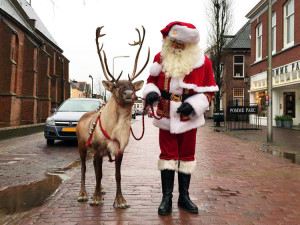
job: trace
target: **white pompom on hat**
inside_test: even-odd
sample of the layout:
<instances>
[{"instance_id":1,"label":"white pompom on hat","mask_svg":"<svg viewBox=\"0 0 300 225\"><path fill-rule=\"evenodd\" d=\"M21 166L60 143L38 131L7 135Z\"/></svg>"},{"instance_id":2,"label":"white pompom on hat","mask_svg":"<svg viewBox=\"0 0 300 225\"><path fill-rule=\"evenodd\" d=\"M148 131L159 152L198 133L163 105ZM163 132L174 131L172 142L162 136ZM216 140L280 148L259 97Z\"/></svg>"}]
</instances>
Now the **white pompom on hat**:
<instances>
[{"instance_id":1,"label":"white pompom on hat","mask_svg":"<svg viewBox=\"0 0 300 225\"><path fill-rule=\"evenodd\" d=\"M176 40L181 41L187 43L198 43L200 39L199 31L196 28L193 24L176 21L167 25L161 32L164 38L168 36Z\"/></svg>"}]
</instances>

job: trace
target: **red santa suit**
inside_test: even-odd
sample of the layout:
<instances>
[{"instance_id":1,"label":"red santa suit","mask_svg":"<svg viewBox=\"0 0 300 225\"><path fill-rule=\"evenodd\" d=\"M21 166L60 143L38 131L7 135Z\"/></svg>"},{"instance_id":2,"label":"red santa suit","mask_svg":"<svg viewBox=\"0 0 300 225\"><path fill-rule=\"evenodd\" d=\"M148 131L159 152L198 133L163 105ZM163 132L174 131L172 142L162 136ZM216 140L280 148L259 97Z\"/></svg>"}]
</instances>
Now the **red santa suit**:
<instances>
[{"instance_id":1,"label":"red santa suit","mask_svg":"<svg viewBox=\"0 0 300 225\"><path fill-rule=\"evenodd\" d=\"M197 128L205 124L204 113L208 107L214 92L219 90L215 83L213 74L211 61L202 52L190 73L182 77L176 78L170 76L166 76L163 71L162 58L160 52L155 56L154 61L150 69L150 74L143 92L144 99L147 94L154 91L160 96L167 98L158 102L156 114L163 117L161 120L153 119L153 124L160 129L160 135L159 133L161 153L158 165L159 170L169 169L189 174L192 174L196 165L196 160L194 159ZM190 31L187 36L184 29L181 33L179 29L183 27L177 27L172 24L167 30L169 36L175 34L181 35L179 40L185 41L185 37L191 38ZM185 101L192 106L194 110L188 117L176 112L177 110ZM171 32L175 27L177 32ZM197 43L199 40L195 40ZM163 110L165 107L165 113Z\"/></svg>"}]
</instances>

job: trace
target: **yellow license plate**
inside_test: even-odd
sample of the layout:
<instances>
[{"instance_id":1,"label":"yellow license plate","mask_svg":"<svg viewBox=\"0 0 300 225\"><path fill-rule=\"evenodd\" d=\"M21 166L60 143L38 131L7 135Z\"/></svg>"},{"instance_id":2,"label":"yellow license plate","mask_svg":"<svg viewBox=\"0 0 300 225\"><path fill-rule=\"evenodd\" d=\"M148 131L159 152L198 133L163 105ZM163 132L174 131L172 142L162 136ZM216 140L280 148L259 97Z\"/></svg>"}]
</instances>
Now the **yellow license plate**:
<instances>
[{"instance_id":1,"label":"yellow license plate","mask_svg":"<svg viewBox=\"0 0 300 225\"><path fill-rule=\"evenodd\" d=\"M62 128L62 132L76 132L76 127L72 128L65 127L67 128Z\"/></svg>"}]
</instances>

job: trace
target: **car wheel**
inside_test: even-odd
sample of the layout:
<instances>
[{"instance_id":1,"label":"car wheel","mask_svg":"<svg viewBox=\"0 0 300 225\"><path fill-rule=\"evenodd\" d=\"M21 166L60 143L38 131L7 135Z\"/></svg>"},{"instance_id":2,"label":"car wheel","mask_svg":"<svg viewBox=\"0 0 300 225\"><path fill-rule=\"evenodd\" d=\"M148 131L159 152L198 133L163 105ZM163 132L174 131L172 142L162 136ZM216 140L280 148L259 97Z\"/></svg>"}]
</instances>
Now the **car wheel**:
<instances>
[{"instance_id":1,"label":"car wheel","mask_svg":"<svg viewBox=\"0 0 300 225\"><path fill-rule=\"evenodd\" d=\"M52 146L50 145L54 145L54 140L50 139L47 139L47 145Z\"/></svg>"}]
</instances>

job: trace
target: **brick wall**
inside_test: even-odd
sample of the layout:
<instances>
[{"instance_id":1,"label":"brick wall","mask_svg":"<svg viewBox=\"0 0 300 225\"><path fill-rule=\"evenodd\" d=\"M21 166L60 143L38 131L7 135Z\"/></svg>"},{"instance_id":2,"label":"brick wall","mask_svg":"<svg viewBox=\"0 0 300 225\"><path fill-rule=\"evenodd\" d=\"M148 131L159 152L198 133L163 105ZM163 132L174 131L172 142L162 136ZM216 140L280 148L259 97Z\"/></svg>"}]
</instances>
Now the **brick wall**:
<instances>
[{"instance_id":1,"label":"brick wall","mask_svg":"<svg viewBox=\"0 0 300 225\"><path fill-rule=\"evenodd\" d=\"M276 12L276 54L272 58L272 67L275 68L289 63L300 59L300 45L296 45L300 43L300 30L297 25L300 24L300 1L294 0L295 7L294 12L294 47L283 51L284 45L284 21L283 17L284 11L283 6L288 1L284 0L277 0L272 7L272 12ZM266 58L267 54L267 10L257 18L251 23L251 64L250 75L254 75L267 70L267 62ZM256 28L259 23L262 23L263 28L262 35L262 60L256 63L255 64L256 56Z\"/></svg>"},{"instance_id":2,"label":"brick wall","mask_svg":"<svg viewBox=\"0 0 300 225\"><path fill-rule=\"evenodd\" d=\"M64 59L64 75L65 83L64 87L65 99L69 97L70 93L69 82L69 62L59 51L44 39L45 45L37 39L8 17L1 14L0 25L0 81L0 111L0 127L21 125L26 124L32 124L45 121L50 114L51 105L57 107L60 102L60 91L61 87L58 82L62 76L60 68L57 65L57 59L56 55L58 54Z\"/></svg>"}]
</instances>

